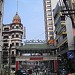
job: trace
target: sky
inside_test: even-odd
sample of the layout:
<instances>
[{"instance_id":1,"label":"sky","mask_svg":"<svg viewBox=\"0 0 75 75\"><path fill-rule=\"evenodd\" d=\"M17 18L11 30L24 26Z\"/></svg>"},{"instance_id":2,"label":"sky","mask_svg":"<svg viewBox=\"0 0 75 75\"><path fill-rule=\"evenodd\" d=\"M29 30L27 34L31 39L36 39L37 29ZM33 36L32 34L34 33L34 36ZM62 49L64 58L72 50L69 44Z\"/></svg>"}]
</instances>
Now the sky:
<instances>
[{"instance_id":1,"label":"sky","mask_svg":"<svg viewBox=\"0 0 75 75\"><path fill-rule=\"evenodd\" d=\"M43 0L18 0L18 13L21 19L21 23L22 23L25 28L26 26L26 40L39 40L37 39L41 40L45 40L45 26L44 17L44 13ZM12 23L13 18L15 15L17 11L17 0L5 0L4 5L4 11L3 24L8 24ZM54 9L58 0L52 0L52 9Z\"/></svg>"}]
</instances>

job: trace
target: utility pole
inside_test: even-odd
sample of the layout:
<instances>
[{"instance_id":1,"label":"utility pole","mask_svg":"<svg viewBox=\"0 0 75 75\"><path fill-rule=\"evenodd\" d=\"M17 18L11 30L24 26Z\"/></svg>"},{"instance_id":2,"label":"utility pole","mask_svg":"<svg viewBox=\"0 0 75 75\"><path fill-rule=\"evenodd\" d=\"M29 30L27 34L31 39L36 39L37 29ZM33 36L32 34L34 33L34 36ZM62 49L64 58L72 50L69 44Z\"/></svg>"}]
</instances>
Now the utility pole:
<instances>
[{"instance_id":1,"label":"utility pole","mask_svg":"<svg viewBox=\"0 0 75 75\"><path fill-rule=\"evenodd\" d=\"M10 71L12 70L10 70L11 62L11 49L12 45L10 43L9 52L9 64L8 71L8 75L10 75Z\"/></svg>"}]
</instances>

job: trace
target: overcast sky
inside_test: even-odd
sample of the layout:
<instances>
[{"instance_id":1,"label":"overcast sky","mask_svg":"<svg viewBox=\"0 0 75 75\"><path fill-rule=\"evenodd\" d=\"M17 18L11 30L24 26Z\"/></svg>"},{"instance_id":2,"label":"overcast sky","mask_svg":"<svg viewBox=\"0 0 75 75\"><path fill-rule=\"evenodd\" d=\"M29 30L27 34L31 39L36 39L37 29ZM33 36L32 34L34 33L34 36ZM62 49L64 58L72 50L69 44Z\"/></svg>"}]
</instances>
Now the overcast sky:
<instances>
[{"instance_id":1,"label":"overcast sky","mask_svg":"<svg viewBox=\"0 0 75 75\"><path fill-rule=\"evenodd\" d=\"M41 40L45 40L45 31L44 16L44 12L43 8L44 10L43 4L43 0L18 0L18 13L21 19L21 21L24 27L25 25L26 29L26 40L30 40L35 39L35 40L40 39ZM17 0L5 0L4 7L4 14L3 23L6 24L12 23L12 20L17 11ZM52 0L52 8L55 8L55 6L58 0Z\"/></svg>"}]
</instances>

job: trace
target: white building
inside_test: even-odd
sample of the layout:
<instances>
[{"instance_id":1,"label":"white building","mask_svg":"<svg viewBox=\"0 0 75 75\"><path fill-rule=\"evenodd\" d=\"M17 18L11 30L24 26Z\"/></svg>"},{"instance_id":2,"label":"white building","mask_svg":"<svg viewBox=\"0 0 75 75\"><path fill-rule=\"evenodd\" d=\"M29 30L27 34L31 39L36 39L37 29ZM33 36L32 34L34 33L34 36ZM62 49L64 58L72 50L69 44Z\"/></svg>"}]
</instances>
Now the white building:
<instances>
[{"instance_id":1,"label":"white building","mask_svg":"<svg viewBox=\"0 0 75 75\"><path fill-rule=\"evenodd\" d=\"M15 48L16 46L22 46L22 36L23 36L23 24L21 23L21 18L19 16L17 12L16 15L13 17L12 23L3 25L3 31L2 31L2 35L3 35L3 56L4 56L4 58L6 57L6 60L5 59L3 59L3 63L5 66L9 66L9 62L11 62L10 64L12 65L10 67L11 67L11 70L15 70L15 57L16 57L16 49ZM9 50L10 50L10 57L11 57L11 60L9 61L9 58L8 57L6 57L9 54ZM10 44L12 45L11 48L10 48ZM6 55L6 53L5 52L8 52L8 54ZM9 48L10 48L10 49ZM6 56L5 56L6 55ZM8 60L8 61L7 60ZM6 61L7 61L7 62Z\"/></svg>"}]
</instances>

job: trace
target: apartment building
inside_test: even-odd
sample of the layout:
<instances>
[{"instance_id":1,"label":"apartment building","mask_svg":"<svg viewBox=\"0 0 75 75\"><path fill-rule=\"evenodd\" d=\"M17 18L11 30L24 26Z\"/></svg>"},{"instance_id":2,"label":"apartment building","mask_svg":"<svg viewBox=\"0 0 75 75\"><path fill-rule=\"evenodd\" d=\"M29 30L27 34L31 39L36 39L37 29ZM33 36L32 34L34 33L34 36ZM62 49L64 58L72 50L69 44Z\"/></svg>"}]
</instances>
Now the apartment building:
<instances>
[{"instance_id":1,"label":"apartment building","mask_svg":"<svg viewBox=\"0 0 75 75\"><path fill-rule=\"evenodd\" d=\"M65 16L61 14L61 6L59 5L59 3L57 5L54 11L53 15L54 15L55 35L56 35L55 40L56 40L56 47L58 48L57 53L59 55L59 54L62 54L63 51L65 49L65 46L66 46L66 48L68 48L68 46L66 45L67 43L66 23L65 23ZM59 53L60 51L61 53ZM61 51L62 51L62 52Z\"/></svg>"},{"instance_id":2,"label":"apartment building","mask_svg":"<svg viewBox=\"0 0 75 75\"><path fill-rule=\"evenodd\" d=\"M69 71L73 73L75 70L74 65L75 67L74 62L75 64L75 58L74 60L75 56L75 53L74 48L75 50L74 43L74 36L73 32L74 34L73 30L72 23L71 19L69 15L65 15L65 12L62 12L62 10L66 10L65 4L62 2L63 3L59 2L58 3L53 13L54 17L55 32L56 37L55 38L57 51L56 54L57 57L60 58L61 62L60 60L61 64L60 62L58 67L61 68L60 70L62 73L64 68L65 72L66 73L70 72Z\"/></svg>"},{"instance_id":3,"label":"apartment building","mask_svg":"<svg viewBox=\"0 0 75 75\"><path fill-rule=\"evenodd\" d=\"M52 19L53 21L52 16L52 11L51 0L43 0L44 6L44 14L45 26L45 36L47 43L49 39L50 40L53 40L54 38L53 26L53 22Z\"/></svg>"},{"instance_id":4,"label":"apartment building","mask_svg":"<svg viewBox=\"0 0 75 75\"><path fill-rule=\"evenodd\" d=\"M16 66L15 66L16 49L15 48L16 48L16 46L22 46L23 24L21 23L21 18L19 16L17 12L16 15L13 17L12 23L9 24L5 24L3 26L2 36L3 36L3 56L4 56L4 58L3 58L3 63L5 68L7 67L9 67L9 62L10 62L11 66L10 66L11 70L14 70L15 71L15 68ZM10 52L10 61L9 61L9 58L8 57L9 57L9 52ZM11 45L11 48L10 45ZM7 52L7 53L6 53ZM8 56L7 55L8 55ZM6 58L5 57L6 57ZM5 59L4 58L5 58ZM6 60L5 60L6 59ZM7 61L7 62L6 62Z\"/></svg>"}]
</instances>

